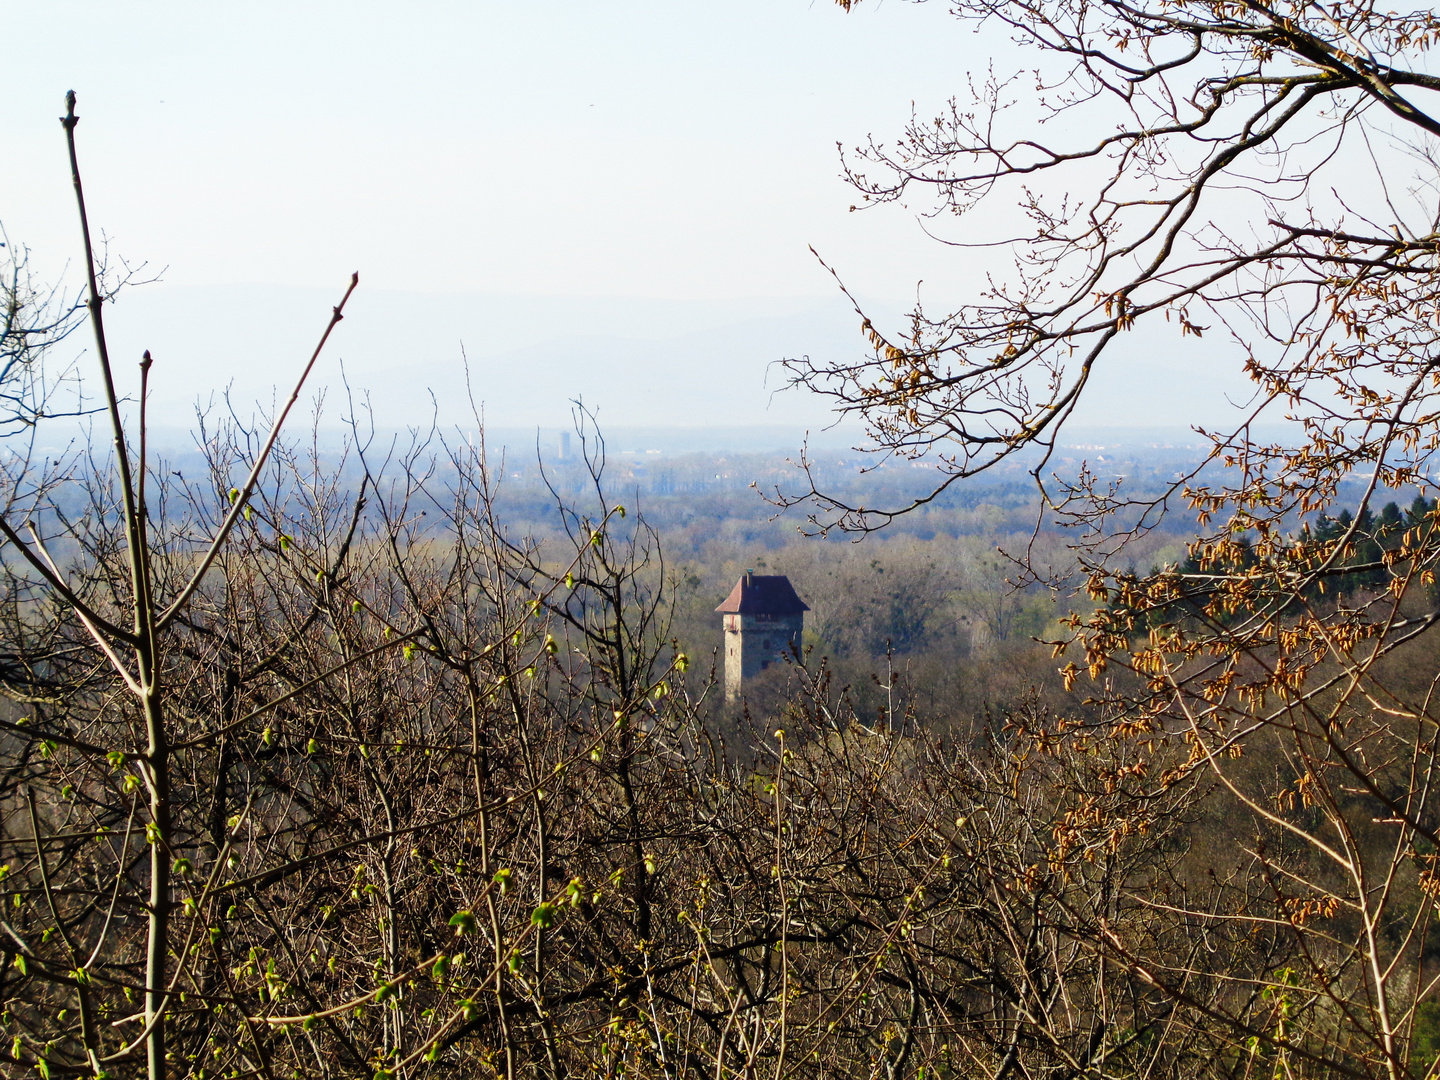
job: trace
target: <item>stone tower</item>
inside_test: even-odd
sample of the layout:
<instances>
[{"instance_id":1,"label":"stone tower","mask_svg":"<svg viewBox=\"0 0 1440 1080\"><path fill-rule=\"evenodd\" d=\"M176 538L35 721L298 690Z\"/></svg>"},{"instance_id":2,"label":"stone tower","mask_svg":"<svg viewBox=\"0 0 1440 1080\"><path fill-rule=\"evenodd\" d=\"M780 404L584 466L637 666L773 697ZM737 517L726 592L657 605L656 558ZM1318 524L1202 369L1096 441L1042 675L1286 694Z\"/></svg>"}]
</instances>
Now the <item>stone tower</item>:
<instances>
[{"instance_id":1,"label":"stone tower","mask_svg":"<svg viewBox=\"0 0 1440 1080\"><path fill-rule=\"evenodd\" d=\"M804 612L810 609L799 598L787 577L780 575L758 575L748 569L727 598L715 611L722 614L726 648L725 675L726 701L733 701L739 697L744 682L780 659L790 648L799 646L803 629Z\"/></svg>"}]
</instances>

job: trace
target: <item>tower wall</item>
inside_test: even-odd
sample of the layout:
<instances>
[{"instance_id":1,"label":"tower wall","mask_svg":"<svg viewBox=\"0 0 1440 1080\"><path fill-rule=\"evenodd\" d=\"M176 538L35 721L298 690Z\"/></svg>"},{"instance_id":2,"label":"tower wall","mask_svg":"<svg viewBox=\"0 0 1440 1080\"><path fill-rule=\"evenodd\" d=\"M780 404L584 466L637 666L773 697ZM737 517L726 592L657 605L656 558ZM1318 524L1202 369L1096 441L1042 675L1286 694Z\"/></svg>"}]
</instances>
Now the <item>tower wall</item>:
<instances>
[{"instance_id":1,"label":"tower wall","mask_svg":"<svg viewBox=\"0 0 1440 1080\"><path fill-rule=\"evenodd\" d=\"M773 664L781 662L786 653L800 645L803 631L803 612L776 615L728 613L724 615L725 645L725 687L727 700L733 701L740 695L744 680L752 678Z\"/></svg>"}]
</instances>

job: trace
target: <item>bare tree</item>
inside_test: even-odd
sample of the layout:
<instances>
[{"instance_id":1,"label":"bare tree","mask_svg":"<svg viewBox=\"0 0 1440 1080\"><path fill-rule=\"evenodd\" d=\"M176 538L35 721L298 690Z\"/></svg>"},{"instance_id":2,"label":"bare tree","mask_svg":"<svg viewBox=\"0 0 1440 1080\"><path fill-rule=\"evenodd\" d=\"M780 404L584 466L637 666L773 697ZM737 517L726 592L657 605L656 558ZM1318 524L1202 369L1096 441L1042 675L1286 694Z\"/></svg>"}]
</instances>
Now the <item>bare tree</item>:
<instances>
[{"instance_id":1,"label":"bare tree","mask_svg":"<svg viewBox=\"0 0 1440 1080\"><path fill-rule=\"evenodd\" d=\"M1440 130L1426 103L1440 83L1424 66L1435 28L1431 11L1391 12L1364 2L1323 9L1302 4L995 3L949 0L956 19L1031 50L1036 71L973 78L968 97L914 119L898 141L873 139L846 159L849 178L866 204L918 203L944 230L946 217L959 217L958 249L1010 250L1013 260L976 299L937 314L918 308L905 326L890 330L860 313L874 355L860 362L789 362L794 380L865 423L876 450L934 461L937 492L1032 446L1043 452L1031 470L1043 481L1058 433L1085 394L1093 372L1145 325L1218 340L1215 354L1241 363L1256 385L1250 420L1295 407L1305 418L1304 436L1291 446L1251 445L1245 427L1215 434L1215 454L1241 463L1234 485L1308 511L1328 502L1340 477L1361 466L1375 467L1380 483L1401 484L1419 477L1432 426L1436 232L1440 193L1430 141ZM906 508L864 508L820 495L819 522L866 529Z\"/></svg>"},{"instance_id":2,"label":"bare tree","mask_svg":"<svg viewBox=\"0 0 1440 1080\"><path fill-rule=\"evenodd\" d=\"M1387 489L1427 488L1440 434L1436 410L1437 225L1440 203L1429 96L1440 84L1425 66L1438 26L1431 10L1393 11L1370 4L950 2L952 13L1034 51L1035 74L977 78L970 99L913 119L899 142L874 140L847 159L850 179L867 202L925 199L938 222L957 214L968 230L955 243L1008 248L1014 263L973 300L939 315L919 309L895 332L861 315L874 354L859 363L791 363L794 378L865 421L875 449L936 462L934 492L1028 450L1047 512L1082 528L1076 542L1095 612L1072 617L1073 636L1056 643L1067 682L1089 680L1098 714L1082 720L1134 754L1138 787L1156 799L1179 787L1206 786L1214 889L1167 896L1162 909L1208 935L1244 926L1251 974L1236 982L1209 966L1210 951L1187 958L1101 925L1081 935L1088 949L1195 1017L1229 1048L1215 1060L1229 1070L1324 1076L1433 1075L1414 1025L1433 1024L1434 729L1433 582L1440 545L1431 502L1388 531L1377 526L1372 499ZM1209 433L1216 470L1184 476L1161 494L1135 498L1085 472L1063 479L1050 473L1055 442L1101 367L1148 325L1152 334L1204 335L1249 375L1254 397L1233 429ZM1185 566L1136 575L1109 558L1176 502L1198 513L1202 531ZM911 507L865 508L810 488L817 525L869 531ZM1345 479L1366 481L1341 529L1300 528L1301 518L1336 508ZM1291 416L1294 438L1258 439L1255 422Z\"/></svg>"}]
</instances>

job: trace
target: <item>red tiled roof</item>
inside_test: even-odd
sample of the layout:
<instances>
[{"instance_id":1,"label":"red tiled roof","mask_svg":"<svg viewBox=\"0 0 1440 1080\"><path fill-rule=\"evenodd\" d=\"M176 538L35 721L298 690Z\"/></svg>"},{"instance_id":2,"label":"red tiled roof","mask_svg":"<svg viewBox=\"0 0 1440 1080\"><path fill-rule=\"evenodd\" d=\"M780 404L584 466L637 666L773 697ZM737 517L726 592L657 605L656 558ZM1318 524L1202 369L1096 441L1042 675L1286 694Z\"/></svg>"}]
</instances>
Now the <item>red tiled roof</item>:
<instances>
[{"instance_id":1,"label":"red tiled roof","mask_svg":"<svg viewBox=\"0 0 1440 1080\"><path fill-rule=\"evenodd\" d=\"M726 600L714 610L720 613L760 614L794 614L809 610L808 605L801 601L787 577L783 575L761 575L747 574L741 577Z\"/></svg>"}]
</instances>

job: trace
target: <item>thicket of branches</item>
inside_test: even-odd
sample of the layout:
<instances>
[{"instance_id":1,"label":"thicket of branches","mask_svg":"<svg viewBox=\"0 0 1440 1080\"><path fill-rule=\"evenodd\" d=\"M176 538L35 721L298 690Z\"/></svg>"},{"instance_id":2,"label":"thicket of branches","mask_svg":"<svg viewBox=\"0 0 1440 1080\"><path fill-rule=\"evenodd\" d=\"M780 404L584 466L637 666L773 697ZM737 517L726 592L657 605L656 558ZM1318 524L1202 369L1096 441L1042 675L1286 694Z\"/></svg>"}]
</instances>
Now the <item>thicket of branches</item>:
<instances>
[{"instance_id":1,"label":"thicket of branches","mask_svg":"<svg viewBox=\"0 0 1440 1080\"><path fill-rule=\"evenodd\" d=\"M1068 811L1063 778L1094 774L1084 757L1016 754L1027 733L960 749L862 726L821 668L800 678L793 704L727 753L704 722L710 688L667 639L667 579L654 532L605 497L603 445L585 443L592 489L583 507L557 502L567 541L542 549L505 531L483 448L437 437L378 455L358 429L338 463L280 433L356 282L336 306L292 395L266 426L227 421L200 432L208 469L186 479L152 458L145 435L150 355L142 357L139 401L118 398L80 182L72 98L66 121L89 274L88 308L114 456L91 450L57 463L11 454L4 463L3 689L18 708L0 723L0 1014L13 1067L47 1076L684 1075L968 1073L979 1061L1004 1074L1029 1061L1083 1070L1098 1053L1179 1064L1205 1059L1204 1033L1110 1048L1095 1022L1114 976L1060 927L1118 920L1163 937L1167 923L1125 901L1119 882L1174 878L1182 849L1155 844L1181 817L1070 872L1048 857L1054 823ZM1143 1027L1147 1000L1133 991L1123 1008Z\"/></svg>"},{"instance_id":2,"label":"thicket of branches","mask_svg":"<svg viewBox=\"0 0 1440 1080\"><path fill-rule=\"evenodd\" d=\"M1289 122L1325 94L1356 97L1334 131L1362 131L1368 106L1400 115L1397 67L1336 40L1405 49L1430 38L1429 16L1233 5L1052 5L963 9L1004 20L1076 64L1066 85L1141 113L1191 99L1167 87L1193 69L1222 106L1174 104L1189 127L1173 132L1144 114L1131 133L1101 142L1122 178L1165 181L1155 139L1191 137L1204 165L1169 202L1107 185L1071 240L1052 214L1032 250L1063 252L1031 285L1068 293L1056 308L1029 299L931 325L842 378L883 436L959 438L955 476L1052 431L1084 384L1061 376L1071 342L1111 342L1136 317L1169 309L1192 325L1219 272L1263 278L1224 299L1297 325L1264 330L1294 365L1253 358L1266 393L1301 401L1331 382L1303 448L1241 447L1235 486L1178 491L1222 528L1194 546L1191 563L1145 575L1112 571L1087 547L1092 603L1056 645L1069 681L1092 684L1091 702L1064 715L1027 701L940 739L917 714L863 719L817 655L793 667L789 699L718 740L709 683L669 639L670 585L656 535L606 494L603 444L586 441L590 487L581 501L556 500L565 538L540 545L507 532L483 448L435 435L402 449L376 449L357 426L340 463L282 433L346 301L340 300L287 403L259 430L231 421L201 432L208 472L179 478L150 455L143 402L118 398L104 332L103 297L81 202L89 313L114 456L3 460L3 688L19 709L0 724L0 1001L12 1068L53 1076L345 1076L966 1077L1427 1076L1436 1070L1435 886L1433 580L1440 544L1433 502L1383 531L1363 503L1345 526L1291 527L1361 463L1385 486L1420 480L1431 427L1425 241L1276 226L1283 246L1195 260L1187 309L1165 257L1133 287L1108 284L1147 243L1178 253L1209 180L1258 143L1210 141L1204 127L1246 106L1241 132ZM962 145L952 159L989 161L979 174L937 178L955 204L1066 157L1027 159ZM1115 500L1080 484L1066 506L1098 528ZM1161 220L1125 248L1120 226L1148 214ZM81 193L72 98L66 124L77 195ZM1025 383L1025 364L1057 392L1052 401ZM951 148L972 119L935 127ZM934 183L917 161L897 184ZM1281 305L1291 285L1319 299Z\"/></svg>"},{"instance_id":3,"label":"thicket of branches","mask_svg":"<svg viewBox=\"0 0 1440 1080\"><path fill-rule=\"evenodd\" d=\"M1435 1067L1436 738L1434 633L1440 540L1431 477L1440 431L1436 309L1440 306L1440 189L1430 55L1440 29L1435 12L1364 3L948 0L955 18L1029 49L1034 70L974 78L970 98L913 118L899 140L873 140L846 159L863 202L920 204L950 242L1014 256L978 295L943 313L919 309L898 329L861 315L872 353L856 363L790 363L795 379L866 423L875 450L935 462L936 492L1030 449L1045 512L1069 523L1095 612L1074 614L1054 646L1069 685L1089 688L1089 710L1049 730L1082 730L1109 754L1136 754L1123 781L1139 801L1195 792L1216 904L1166 893L1139 896L1174 920L1277 946L1274 965L1234 978L1209 966L1227 947L1186 955L1161 952L1114 925L1091 943L1106 960L1171 1000L1223 986L1273 1008L1266 1021L1218 998L1206 1006L1207 1024L1255 1057L1211 1067L1278 1075L1432 1075ZM1092 390L1094 373L1128 350L1150 349L1167 334L1215 341L1210 362L1244 368L1254 395L1230 428L1209 433L1220 474L1189 473L1157 497L1134 498L1088 473L1052 475L1057 435ZM1175 505L1198 514L1203 532L1185 559L1147 574L1121 569L1116 554ZM807 489L817 526L868 532L911 508L859 505ZM1368 483L1359 504L1340 505L1340 483L1360 474ZM1256 423L1285 418L1292 436L1259 437ZM1382 507L1400 491L1411 509Z\"/></svg>"}]
</instances>

